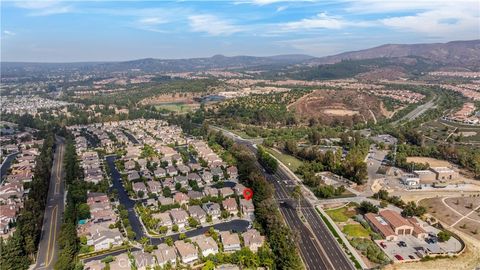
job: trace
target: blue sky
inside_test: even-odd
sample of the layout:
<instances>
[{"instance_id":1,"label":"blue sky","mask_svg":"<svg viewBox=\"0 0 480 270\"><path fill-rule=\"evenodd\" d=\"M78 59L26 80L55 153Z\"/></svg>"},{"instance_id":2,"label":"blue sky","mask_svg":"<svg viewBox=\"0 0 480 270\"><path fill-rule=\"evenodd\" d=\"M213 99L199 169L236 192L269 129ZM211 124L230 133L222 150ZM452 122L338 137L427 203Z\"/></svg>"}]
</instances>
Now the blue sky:
<instances>
[{"instance_id":1,"label":"blue sky","mask_svg":"<svg viewBox=\"0 0 480 270\"><path fill-rule=\"evenodd\" d=\"M435 1L427 0L338 0L285 1L273 0L192 1L78 1L38 0L34 1L1 1L1 61L67 62L74 61L108 61L127 60L150 57L159 58L183 58L212 56L216 54L261 56L297 53L324 56L352 50L357 50L389 43L423 43L480 39L480 2L476 0Z\"/></svg>"}]
</instances>

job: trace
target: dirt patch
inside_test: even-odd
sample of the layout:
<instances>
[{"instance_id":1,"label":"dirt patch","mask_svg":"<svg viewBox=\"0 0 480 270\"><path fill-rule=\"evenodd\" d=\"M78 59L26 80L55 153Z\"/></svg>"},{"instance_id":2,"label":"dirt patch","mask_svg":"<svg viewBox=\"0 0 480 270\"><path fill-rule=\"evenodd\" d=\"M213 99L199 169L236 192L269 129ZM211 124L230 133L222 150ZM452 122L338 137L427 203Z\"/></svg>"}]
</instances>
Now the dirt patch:
<instances>
[{"instance_id":1,"label":"dirt patch","mask_svg":"<svg viewBox=\"0 0 480 270\"><path fill-rule=\"evenodd\" d=\"M471 131L463 131L459 133L465 137L471 137L477 135L477 132Z\"/></svg>"},{"instance_id":2,"label":"dirt patch","mask_svg":"<svg viewBox=\"0 0 480 270\"><path fill-rule=\"evenodd\" d=\"M358 123L373 122L377 119L381 119L386 117L385 110L382 110L382 102L377 97L351 90L316 90L309 94L304 96L293 103L288 105L288 110L294 110L298 117L305 119L309 119L313 118L324 124L338 124L343 123L347 125Z\"/></svg>"},{"instance_id":3,"label":"dirt patch","mask_svg":"<svg viewBox=\"0 0 480 270\"><path fill-rule=\"evenodd\" d=\"M454 209L458 212L463 215L465 215L469 213L480 205L480 197L459 197L457 198L449 198L445 199L445 203L447 203L450 207ZM471 215L474 216L476 215Z\"/></svg>"},{"instance_id":4,"label":"dirt patch","mask_svg":"<svg viewBox=\"0 0 480 270\"><path fill-rule=\"evenodd\" d=\"M470 204L470 201L475 202L479 198L461 197L451 198L445 199L445 204L442 197L438 197L436 198L431 198L422 200L418 203L423 206L426 207L428 212L444 224L449 226L454 225L453 228L469 236L470 238L480 240L480 213L478 210L468 215L468 219L464 216L469 213L479 205L477 204L473 204L473 209L463 209L465 204ZM458 199L459 204L456 203ZM445 205L446 202L449 206ZM450 230L453 227L449 227Z\"/></svg>"},{"instance_id":5,"label":"dirt patch","mask_svg":"<svg viewBox=\"0 0 480 270\"><path fill-rule=\"evenodd\" d=\"M323 113L335 116L351 116L355 115L359 113L358 111L355 111L343 109L327 109L322 111L324 112Z\"/></svg>"},{"instance_id":6,"label":"dirt patch","mask_svg":"<svg viewBox=\"0 0 480 270\"><path fill-rule=\"evenodd\" d=\"M407 162L423 163L427 163L432 167L452 167L452 165L450 162L433 158L423 157L407 157Z\"/></svg>"}]
</instances>

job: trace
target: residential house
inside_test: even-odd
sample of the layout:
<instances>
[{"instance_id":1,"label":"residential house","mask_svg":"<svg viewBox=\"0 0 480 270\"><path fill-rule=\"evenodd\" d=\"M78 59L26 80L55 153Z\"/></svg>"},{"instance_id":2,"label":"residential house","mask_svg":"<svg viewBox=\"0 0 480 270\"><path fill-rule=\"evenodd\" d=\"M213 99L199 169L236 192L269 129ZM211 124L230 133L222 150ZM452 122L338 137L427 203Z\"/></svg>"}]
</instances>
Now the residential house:
<instances>
[{"instance_id":1,"label":"residential house","mask_svg":"<svg viewBox=\"0 0 480 270\"><path fill-rule=\"evenodd\" d=\"M254 212L255 210L254 205L252 200L240 199L240 206L241 212L244 217L247 217L252 220L254 219Z\"/></svg>"},{"instance_id":2,"label":"residential house","mask_svg":"<svg viewBox=\"0 0 480 270\"><path fill-rule=\"evenodd\" d=\"M131 266L133 265L130 258L128 257L127 253L122 253L116 256L114 261L110 263L110 269L121 270L131 270Z\"/></svg>"},{"instance_id":3,"label":"residential house","mask_svg":"<svg viewBox=\"0 0 480 270\"><path fill-rule=\"evenodd\" d=\"M174 176L178 175L178 170L173 166L168 166L167 168L167 172L169 176Z\"/></svg>"},{"instance_id":4,"label":"residential house","mask_svg":"<svg viewBox=\"0 0 480 270\"><path fill-rule=\"evenodd\" d=\"M196 205L193 205L189 207L188 212L191 214L189 215L198 221L198 222L202 223L206 222L206 213L200 206Z\"/></svg>"},{"instance_id":5,"label":"residential house","mask_svg":"<svg viewBox=\"0 0 480 270\"><path fill-rule=\"evenodd\" d=\"M205 196L218 197L219 193L218 189L217 188L209 187L205 187L203 191L203 192Z\"/></svg>"},{"instance_id":6,"label":"residential house","mask_svg":"<svg viewBox=\"0 0 480 270\"><path fill-rule=\"evenodd\" d=\"M253 229L250 229L241 235L244 240L244 244L246 248L247 246L251 251L256 252L260 246L261 247L264 243L265 241L265 237L260 235L260 234L257 230Z\"/></svg>"},{"instance_id":7,"label":"residential house","mask_svg":"<svg viewBox=\"0 0 480 270\"><path fill-rule=\"evenodd\" d=\"M177 192L177 194L176 192L173 198L175 202L181 204L179 205L187 204L189 201L189 197L185 194L181 192Z\"/></svg>"},{"instance_id":8,"label":"residential house","mask_svg":"<svg viewBox=\"0 0 480 270\"><path fill-rule=\"evenodd\" d=\"M158 194L162 192L162 188L160 182L151 180L152 181L148 181L147 184L148 188L151 193L156 193Z\"/></svg>"},{"instance_id":9,"label":"residential house","mask_svg":"<svg viewBox=\"0 0 480 270\"><path fill-rule=\"evenodd\" d=\"M136 181L140 179L140 176L138 172L136 171L129 171L128 174L127 178L129 182L130 181Z\"/></svg>"},{"instance_id":10,"label":"residential house","mask_svg":"<svg viewBox=\"0 0 480 270\"><path fill-rule=\"evenodd\" d=\"M208 203L204 203L202 207L208 215L212 216L212 220L216 220L220 218L221 214L221 209L219 203L209 202Z\"/></svg>"},{"instance_id":11,"label":"residential house","mask_svg":"<svg viewBox=\"0 0 480 270\"><path fill-rule=\"evenodd\" d=\"M238 213L238 208L237 203L235 199L236 198L229 198L225 200L222 203L223 208L227 211L232 215L237 215Z\"/></svg>"},{"instance_id":12,"label":"residential house","mask_svg":"<svg viewBox=\"0 0 480 270\"><path fill-rule=\"evenodd\" d=\"M220 189L219 190L219 195L223 196L224 198L234 195L234 192L232 188L228 187L224 187Z\"/></svg>"},{"instance_id":13,"label":"residential house","mask_svg":"<svg viewBox=\"0 0 480 270\"><path fill-rule=\"evenodd\" d=\"M212 237L208 237L202 234L202 235L197 236L192 238L192 241L197 244L200 250L203 257L209 256L211 254L217 254L219 251L218 246L214 239Z\"/></svg>"},{"instance_id":14,"label":"residential house","mask_svg":"<svg viewBox=\"0 0 480 270\"><path fill-rule=\"evenodd\" d=\"M159 221L158 225L163 226L170 228L173 224L173 222L169 213L167 212L163 212L165 213L156 213L152 214L152 218L159 220Z\"/></svg>"},{"instance_id":15,"label":"residential house","mask_svg":"<svg viewBox=\"0 0 480 270\"><path fill-rule=\"evenodd\" d=\"M239 237L237 233L232 233L228 231L223 231L225 232L220 232L220 236L223 246L224 251L227 252L232 252L237 251L241 249L240 241Z\"/></svg>"},{"instance_id":16,"label":"residential house","mask_svg":"<svg viewBox=\"0 0 480 270\"><path fill-rule=\"evenodd\" d=\"M196 248L193 244L182 241L176 241L174 244L180 256L182 263L188 264L192 263L197 260L198 260L198 252Z\"/></svg>"},{"instance_id":17,"label":"residential house","mask_svg":"<svg viewBox=\"0 0 480 270\"><path fill-rule=\"evenodd\" d=\"M226 170L230 180L236 181L238 177L238 171L237 167L233 166L231 166L226 169Z\"/></svg>"},{"instance_id":18,"label":"residential house","mask_svg":"<svg viewBox=\"0 0 480 270\"><path fill-rule=\"evenodd\" d=\"M154 176L158 178L161 178L166 177L166 170L160 167L158 168L154 171Z\"/></svg>"},{"instance_id":19,"label":"residential house","mask_svg":"<svg viewBox=\"0 0 480 270\"><path fill-rule=\"evenodd\" d=\"M139 270L144 270L153 268L153 267L156 263L156 261L154 257L151 253L144 252L143 250L137 250L139 251L134 251L132 252L132 256L135 262L136 269Z\"/></svg>"},{"instance_id":20,"label":"residential house","mask_svg":"<svg viewBox=\"0 0 480 270\"><path fill-rule=\"evenodd\" d=\"M94 247L95 251L104 250L104 249L108 249L112 246L122 245L123 241L122 234L117 230L101 230L96 233L92 234L90 239L87 240L87 245L95 246Z\"/></svg>"},{"instance_id":21,"label":"residential house","mask_svg":"<svg viewBox=\"0 0 480 270\"><path fill-rule=\"evenodd\" d=\"M137 182L133 183L133 190L137 195L139 191L141 191L145 194L147 194L147 188L143 182Z\"/></svg>"},{"instance_id":22,"label":"residential house","mask_svg":"<svg viewBox=\"0 0 480 270\"><path fill-rule=\"evenodd\" d=\"M174 224L178 225L179 228L184 228L188 221L188 219L189 217L187 212L182 209L173 209L169 212L172 219L173 223Z\"/></svg>"},{"instance_id":23,"label":"residential house","mask_svg":"<svg viewBox=\"0 0 480 270\"><path fill-rule=\"evenodd\" d=\"M203 198L203 193L198 191L190 190L187 195L188 195L189 199L199 200Z\"/></svg>"},{"instance_id":24,"label":"residential house","mask_svg":"<svg viewBox=\"0 0 480 270\"><path fill-rule=\"evenodd\" d=\"M168 197L164 197L162 196L158 198L158 202L159 201L161 205L169 205L174 204L174 202L173 198Z\"/></svg>"},{"instance_id":25,"label":"residential house","mask_svg":"<svg viewBox=\"0 0 480 270\"><path fill-rule=\"evenodd\" d=\"M242 196L243 198L243 193L246 188L245 186L239 183L237 183L233 189L235 193L238 196Z\"/></svg>"},{"instance_id":26,"label":"residential house","mask_svg":"<svg viewBox=\"0 0 480 270\"><path fill-rule=\"evenodd\" d=\"M173 266L175 266L177 257L177 255L174 247L171 247L164 243L163 243L159 245L157 249L153 251L153 253L156 257L157 261L157 264L162 267L169 263Z\"/></svg>"}]
</instances>

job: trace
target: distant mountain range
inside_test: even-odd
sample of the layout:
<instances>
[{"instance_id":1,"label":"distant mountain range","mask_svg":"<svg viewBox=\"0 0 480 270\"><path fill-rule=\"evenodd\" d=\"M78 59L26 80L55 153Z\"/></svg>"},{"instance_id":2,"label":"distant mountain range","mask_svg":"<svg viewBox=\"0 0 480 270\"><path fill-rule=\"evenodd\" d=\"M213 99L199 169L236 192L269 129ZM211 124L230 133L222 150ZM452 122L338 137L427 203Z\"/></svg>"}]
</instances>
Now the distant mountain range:
<instances>
[{"instance_id":1,"label":"distant mountain range","mask_svg":"<svg viewBox=\"0 0 480 270\"><path fill-rule=\"evenodd\" d=\"M347 52L331 56L311 59L307 61L310 64L332 64L337 63L343 60L361 60L377 58L397 58L411 56L421 57L432 61L444 64L461 65L465 65L469 66L474 65L479 65L480 61L480 40L472 40L470 41L454 41L446 43L414 44L388 44L368 49L357 51Z\"/></svg>"},{"instance_id":2,"label":"distant mountain range","mask_svg":"<svg viewBox=\"0 0 480 270\"><path fill-rule=\"evenodd\" d=\"M451 67L480 68L480 40L472 40L470 41L454 41L446 43L416 44L388 44L364 50L348 52L320 58L307 55L296 54L265 57L241 56L230 57L219 55L206 58L176 59L157 59L151 58L119 62L60 63L31 63L3 62L1 67L2 75L7 76L15 74L34 74L49 71L58 73L72 71L96 71L101 73L138 71L143 72L181 72L217 69L244 69L253 68L266 70L270 69L275 70L285 68L289 69L299 67L309 67L330 64L335 64L345 60L387 59L391 64L396 62L400 64L410 57L420 58L427 63L444 67Z\"/></svg>"}]
</instances>

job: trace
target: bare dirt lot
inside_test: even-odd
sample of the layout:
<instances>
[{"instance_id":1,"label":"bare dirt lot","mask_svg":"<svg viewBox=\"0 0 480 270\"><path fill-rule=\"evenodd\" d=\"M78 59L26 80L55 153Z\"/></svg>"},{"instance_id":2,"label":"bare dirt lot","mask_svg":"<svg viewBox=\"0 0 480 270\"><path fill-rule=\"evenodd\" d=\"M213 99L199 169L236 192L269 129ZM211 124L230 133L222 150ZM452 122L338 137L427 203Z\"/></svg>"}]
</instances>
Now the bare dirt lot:
<instances>
[{"instance_id":1,"label":"bare dirt lot","mask_svg":"<svg viewBox=\"0 0 480 270\"><path fill-rule=\"evenodd\" d=\"M462 238L466 245L465 251L457 257L445 258L440 258L428 261L389 265L384 269L393 270L408 270L412 269L423 270L438 270L449 269L453 270L462 269L474 269L480 265L480 238L472 233L473 225L463 219L460 223L453 227L447 228ZM457 214L446 206L443 202L443 198L440 197L421 200L419 204L427 207L428 212L437 218L445 225L449 225L455 223L462 216ZM448 199L448 204L455 203L458 198L459 202L458 207L466 203L480 199L479 197L472 198L470 197L446 198L445 203ZM462 229L458 227L467 222L467 229Z\"/></svg>"},{"instance_id":2,"label":"bare dirt lot","mask_svg":"<svg viewBox=\"0 0 480 270\"><path fill-rule=\"evenodd\" d=\"M407 162L423 163L427 163L432 167L451 167L452 165L450 162L433 158L423 157L407 157Z\"/></svg>"},{"instance_id":3,"label":"bare dirt lot","mask_svg":"<svg viewBox=\"0 0 480 270\"><path fill-rule=\"evenodd\" d=\"M476 197L472 198L468 197L458 197L445 199L445 198L438 197L436 198L432 198L421 200L419 203L427 208L428 212L444 224L450 226L467 235L473 239L480 240L480 222L478 209L480 197ZM472 201L472 208L466 208L465 205L469 207ZM459 204L456 203L458 199Z\"/></svg>"},{"instance_id":4,"label":"bare dirt lot","mask_svg":"<svg viewBox=\"0 0 480 270\"><path fill-rule=\"evenodd\" d=\"M309 94L304 96L288 106L288 110L295 110L296 114L302 118L316 118L321 122L325 124L331 124L336 122L351 123L367 122L370 121L375 122L379 119L387 117L385 110L382 110L382 101L376 97L350 90L316 90Z\"/></svg>"}]
</instances>

